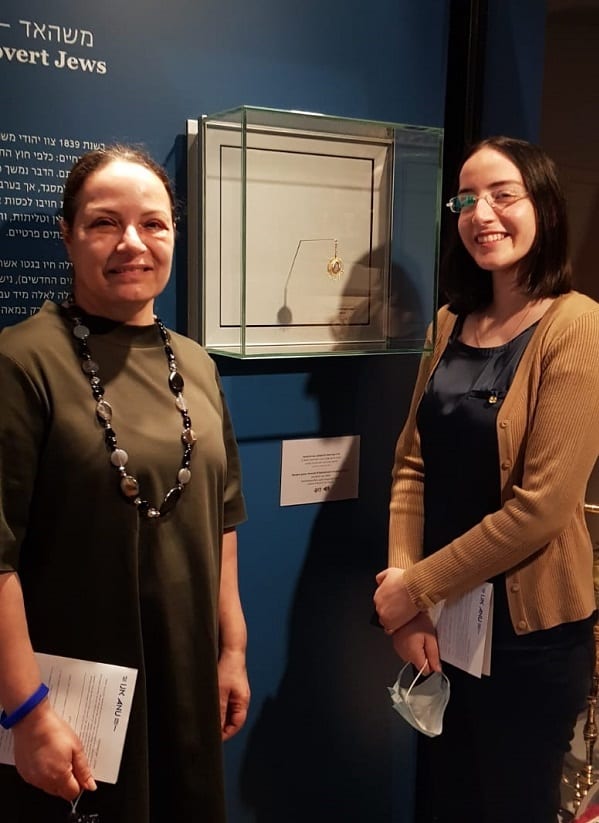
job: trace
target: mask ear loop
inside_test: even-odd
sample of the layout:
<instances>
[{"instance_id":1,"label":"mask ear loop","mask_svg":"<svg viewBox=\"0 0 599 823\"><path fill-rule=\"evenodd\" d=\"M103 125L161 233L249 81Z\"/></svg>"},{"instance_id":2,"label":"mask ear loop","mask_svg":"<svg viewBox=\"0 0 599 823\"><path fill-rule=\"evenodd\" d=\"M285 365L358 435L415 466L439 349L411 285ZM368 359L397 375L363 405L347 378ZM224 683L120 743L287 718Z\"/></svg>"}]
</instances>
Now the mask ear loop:
<instances>
[{"instance_id":1,"label":"mask ear loop","mask_svg":"<svg viewBox=\"0 0 599 823\"><path fill-rule=\"evenodd\" d=\"M71 803L71 812L72 814L76 813L77 806L83 794L84 790L82 789L81 791L74 801L70 801Z\"/></svg>"},{"instance_id":2,"label":"mask ear loop","mask_svg":"<svg viewBox=\"0 0 599 823\"><path fill-rule=\"evenodd\" d=\"M424 660L426 661L414 679L407 691L404 700L408 699L410 695L412 690L416 684L416 683L421 676L424 670L428 664L428 660Z\"/></svg>"}]
</instances>

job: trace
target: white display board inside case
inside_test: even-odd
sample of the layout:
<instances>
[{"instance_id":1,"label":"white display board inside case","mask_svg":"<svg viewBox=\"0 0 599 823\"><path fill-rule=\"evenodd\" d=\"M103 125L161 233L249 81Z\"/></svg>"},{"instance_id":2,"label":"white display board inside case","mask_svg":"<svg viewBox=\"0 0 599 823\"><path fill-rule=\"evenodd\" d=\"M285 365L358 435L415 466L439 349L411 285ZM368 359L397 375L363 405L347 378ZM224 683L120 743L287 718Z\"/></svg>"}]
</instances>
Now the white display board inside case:
<instances>
[{"instance_id":1,"label":"white display board inside case","mask_svg":"<svg viewBox=\"0 0 599 823\"><path fill-rule=\"evenodd\" d=\"M243 358L422 351L427 327L435 314L441 185L442 129L366 121L309 113L244 107L188 121L189 332L211 352Z\"/></svg>"}]
</instances>

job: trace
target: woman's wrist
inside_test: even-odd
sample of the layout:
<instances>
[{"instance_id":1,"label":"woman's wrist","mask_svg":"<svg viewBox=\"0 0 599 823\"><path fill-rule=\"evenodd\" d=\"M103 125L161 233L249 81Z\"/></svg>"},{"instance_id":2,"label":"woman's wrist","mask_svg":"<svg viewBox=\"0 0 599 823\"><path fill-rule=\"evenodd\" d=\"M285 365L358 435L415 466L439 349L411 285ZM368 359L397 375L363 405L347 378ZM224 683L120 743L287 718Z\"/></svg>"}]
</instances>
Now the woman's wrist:
<instances>
[{"instance_id":1,"label":"woman's wrist","mask_svg":"<svg viewBox=\"0 0 599 823\"><path fill-rule=\"evenodd\" d=\"M0 715L0 725L7 730L12 728L23 719L29 715L47 696L49 692L47 684L41 683L39 687L24 701L11 712L7 714L4 709Z\"/></svg>"},{"instance_id":2,"label":"woman's wrist","mask_svg":"<svg viewBox=\"0 0 599 823\"><path fill-rule=\"evenodd\" d=\"M246 655L246 645L235 645L221 644L219 650L219 658L224 657L222 656L237 657L245 659Z\"/></svg>"}]
</instances>

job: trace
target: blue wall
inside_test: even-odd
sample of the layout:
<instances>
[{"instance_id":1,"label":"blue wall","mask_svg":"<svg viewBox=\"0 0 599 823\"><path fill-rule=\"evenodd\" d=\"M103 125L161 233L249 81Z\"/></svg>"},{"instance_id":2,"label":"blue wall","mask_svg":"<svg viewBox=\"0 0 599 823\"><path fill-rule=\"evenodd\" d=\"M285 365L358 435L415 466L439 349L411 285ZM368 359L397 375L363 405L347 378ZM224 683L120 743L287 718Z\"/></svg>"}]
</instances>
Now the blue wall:
<instances>
[{"instance_id":1,"label":"blue wall","mask_svg":"<svg viewBox=\"0 0 599 823\"><path fill-rule=\"evenodd\" d=\"M413 735L390 711L385 689L398 669L385 637L369 624L375 572L385 566L388 489L394 442L405 416L418 358L394 355L253 363L218 360L241 447L250 520L240 530L240 584L250 631L248 665L254 694L247 728L226 746L229 807L231 822L380 821L412 823ZM185 194L184 126L186 118L244 104L311 110L346 116L443 126L449 0L324 0L293 4L280 0L173 0L168 4L154 0L84 4L68 0L3 0L0 21L0 45L48 52L46 65L0 59L0 147L6 134L143 142L176 179L180 198ZM535 61L542 48L541 1L491 0L484 129L534 137L538 119L538 72ZM278 507L281 438L344 434L361 435L360 499L353 501L283 508ZM185 236L181 237L176 273L157 307L167 323L185 330ZM0 231L0 258L61 257L60 243L54 239L36 247L9 238L6 227ZM93 46L42 39L57 33L49 25L92 32ZM59 52L97 62L93 71L54 66Z\"/></svg>"},{"instance_id":2,"label":"blue wall","mask_svg":"<svg viewBox=\"0 0 599 823\"><path fill-rule=\"evenodd\" d=\"M546 9L547 0L489 0L487 46L482 124L482 136L505 134L535 142L539 139L543 80Z\"/></svg>"}]
</instances>

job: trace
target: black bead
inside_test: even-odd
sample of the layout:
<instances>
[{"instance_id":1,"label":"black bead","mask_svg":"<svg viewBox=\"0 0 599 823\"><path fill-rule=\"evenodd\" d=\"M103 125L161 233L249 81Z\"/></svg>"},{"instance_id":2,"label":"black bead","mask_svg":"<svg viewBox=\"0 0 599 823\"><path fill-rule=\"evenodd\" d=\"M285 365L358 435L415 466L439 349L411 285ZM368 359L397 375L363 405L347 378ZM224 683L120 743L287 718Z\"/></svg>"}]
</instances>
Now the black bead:
<instances>
[{"instance_id":1,"label":"black bead","mask_svg":"<svg viewBox=\"0 0 599 823\"><path fill-rule=\"evenodd\" d=\"M98 373L99 367L97 363L91 359L84 358L82 364L82 369L85 374L89 377L94 376Z\"/></svg>"},{"instance_id":2,"label":"black bead","mask_svg":"<svg viewBox=\"0 0 599 823\"><path fill-rule=\"evenodd\" d=\"M113 450L117 445L117 437L115 432L110 428L106 428L104 434L105 442L107 446Z\"/></svg>"},{"instance_id":3,"label":"black bead","mask_svg":"<svg viewBox=\"0 0 599 823\"><path fill-rule=\"evenodd\" d=\"M175 371L170 373L168 378L169 386L171 390L174 394L178 394L182 392L184 387L184 382L182 376L177 372Z\"/></svg>"},{"instance_id":4,"label":"black bead","mask_svg":"<svg viewBox=\"0 0 599 823\"><path fill-rule=\"evenodd\" d=\"M168 491L159 509L161 517L173 510L179 499L182 493L183 489L182 485L177 485Z\"/></svg>"}]
</instances>

